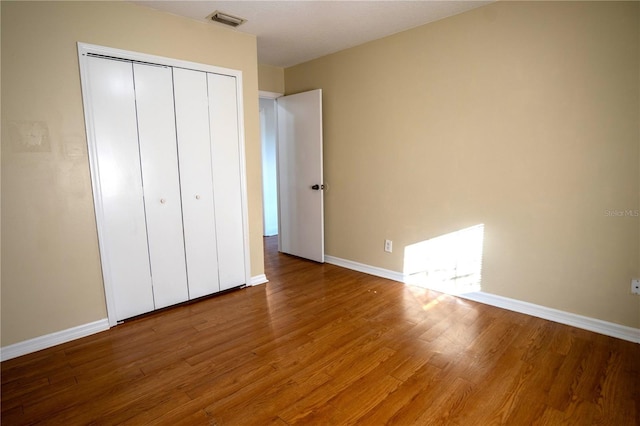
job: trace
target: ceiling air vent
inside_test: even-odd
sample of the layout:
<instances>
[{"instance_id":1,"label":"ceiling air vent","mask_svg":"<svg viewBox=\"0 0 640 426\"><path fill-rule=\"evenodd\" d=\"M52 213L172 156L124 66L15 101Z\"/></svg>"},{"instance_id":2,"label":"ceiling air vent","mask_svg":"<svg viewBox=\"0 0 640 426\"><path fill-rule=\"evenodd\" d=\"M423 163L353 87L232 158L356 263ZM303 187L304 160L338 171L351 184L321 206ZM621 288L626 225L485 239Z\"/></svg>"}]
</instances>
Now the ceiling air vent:
<instances>
[{"instance_id":1,"label":"ceiling air vent","mask_svg":"<svg viewBox=\"0 0 640 426\"><path fill-rule=\"evenodd\" d=\"M207 17L208 21L209 20L230 26L235 28L242 24L246 22L246 19L241 18L233 16L223 12L216 11Z\"/></svg>"}]
</instances>

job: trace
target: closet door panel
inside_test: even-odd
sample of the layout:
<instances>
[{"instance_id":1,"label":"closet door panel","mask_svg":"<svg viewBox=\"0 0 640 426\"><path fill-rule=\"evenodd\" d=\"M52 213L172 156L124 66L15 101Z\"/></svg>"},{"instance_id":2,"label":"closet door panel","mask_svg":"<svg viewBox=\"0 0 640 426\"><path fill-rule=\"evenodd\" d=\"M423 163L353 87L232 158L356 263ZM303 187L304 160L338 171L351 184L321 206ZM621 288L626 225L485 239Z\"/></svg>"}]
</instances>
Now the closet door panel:
<instances>
[{"instance_id":1,"label":"closet door panel","mask_svg":"<svg viewBox=\"0 0 640 426\"><path fill-rule=\"evenodd\" d=\"M155 304L156 309L188 300L181 204L178 170L172 74L172 69L167 67L134 64L134 76L140 153L147 225L149 252Z\"/></svg>"},{"instance_id":2,"label":"closet door panel","mask_svg":"<svg viewBox=\"0 0 640 426\"><path fill-rule=\"evenodd\" d=\"M237 98L235 77L208 73L209 114L212 154L214 197L220 287L222 291L246 283L245 270L241 177L239 144Z\"/></svg>"},{"instance_id":3,"label":"closet door panel","mask_svg":"<svg viewBox=\"0 0 640 426\"><path fill-rule=\"evenodd\" d=\"M181 183L187 273L190 298L195 298L220 291L218 277L218 261L217 256L211 156L211 146L209 134L209 110L206 73L197 71L174 68L174 86L179 163Z\"/></svg>"},{"instance_id":4,"label":"closet door panel","mask_svg":"<svg viewBox=\"0 0 640 426\"><path fill-rule=\"evenodd\" d=\"M94 136L93 164L92 173L97 174L99 185L93 191L100 194L96 206L99 225L103 274L111 284L110 288L113 296L117 321L153 310L154 306L148 251L138 144L132 64L108 59L87 57L90 106Z\"/></svg>"}]
</instances>

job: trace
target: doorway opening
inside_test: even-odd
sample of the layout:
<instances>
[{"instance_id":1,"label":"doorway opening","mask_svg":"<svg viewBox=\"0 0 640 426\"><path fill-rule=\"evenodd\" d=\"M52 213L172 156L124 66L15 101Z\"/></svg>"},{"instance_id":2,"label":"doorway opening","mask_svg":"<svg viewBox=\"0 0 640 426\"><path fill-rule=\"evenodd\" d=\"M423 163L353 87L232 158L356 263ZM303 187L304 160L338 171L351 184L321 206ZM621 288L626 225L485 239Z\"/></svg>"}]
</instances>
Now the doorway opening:
<instances>
[{"instance_id":1,"label":"doorway opening","mask_svg":"<svg viewBox=\"0 0 640 426\"><path fill-rule=\"evenodd\" d=\"M278 234L279 227L278 212L277 160L277 129L276 100L262 97L259 99L260 113L262 164L263 200L263 232L264 236L274 236Z\"/></svg>"}]
</instances>

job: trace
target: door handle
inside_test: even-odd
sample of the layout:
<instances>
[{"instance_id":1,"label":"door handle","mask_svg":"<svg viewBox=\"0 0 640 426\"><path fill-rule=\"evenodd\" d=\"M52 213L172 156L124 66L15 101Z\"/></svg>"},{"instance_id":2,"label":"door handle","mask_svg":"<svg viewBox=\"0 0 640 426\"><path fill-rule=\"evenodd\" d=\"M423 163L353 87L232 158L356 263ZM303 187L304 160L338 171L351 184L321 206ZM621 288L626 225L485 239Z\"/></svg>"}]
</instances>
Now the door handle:
<instances>
[{"instance_id":1,"label":"door handle","mask_svg":"<svg viewBox=\"0 0 640 426\"><path fill-rule=\"evenodd\" d=\"M322 185L316 184L312 186L311 189L316 190L322 190L324 189L324 185Z\"/></svg>"}]
</instances>

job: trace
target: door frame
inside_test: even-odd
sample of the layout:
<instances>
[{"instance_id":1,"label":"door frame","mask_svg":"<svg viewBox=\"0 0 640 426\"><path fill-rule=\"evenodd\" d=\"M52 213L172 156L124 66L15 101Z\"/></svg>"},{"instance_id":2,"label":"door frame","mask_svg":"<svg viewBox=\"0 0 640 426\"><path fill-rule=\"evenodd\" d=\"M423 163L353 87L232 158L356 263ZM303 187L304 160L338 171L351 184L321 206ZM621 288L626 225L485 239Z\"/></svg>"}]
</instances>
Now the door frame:
<instances>
[{"instance_id":1,"label":"door frame","mask_svg":"<svg viewBox=\"0 0 640 426\"><path fill-rule=\"evenodd\" d=\"M273 100L275 104L274 106L275 110L274 113L275 123L276 160L276 189L278 200L279 200L281 190L280 189L278 174L279 167L278 162L279 136L277 128L277 99L285 95L284 93L265 91L259 90L259 98ZM277 237L278 241L278 251L282 250L281 249L280 238L281 220L280 205L278 201L277 206L277 211L278 233ZM263 195L263 210L264 208L264 193ZM261 156L261 166L263 160ZM261 145L262 143L262 134L261 136ZM263 233L264 235L264 228ZM262 128L262 122L261 125Z\"/></svg>"},{"instance_id":2,"label":"door frame","mask_svg":"<svg viewBox=\"0 0 640 426\"><path fill-rule=\"evenodd\" d=\"M247 286L251 285L249 232L246 171L245 138L242 71L215 66L137 52L78 42L77 44L85 122L90 170L91 177L102 272L109 325L111 327L117 324L112 278L110 274L109 262L103 236L105 231L101 225L104 221L100 174L97 159L97 147L91 109L91 95L88 83L88 66L87 59L90 54L115 59L174 67L225 75L235 77L236 87L240 170L243 234L244 238L245 280Z\"/></svg>"}]
</instances>

